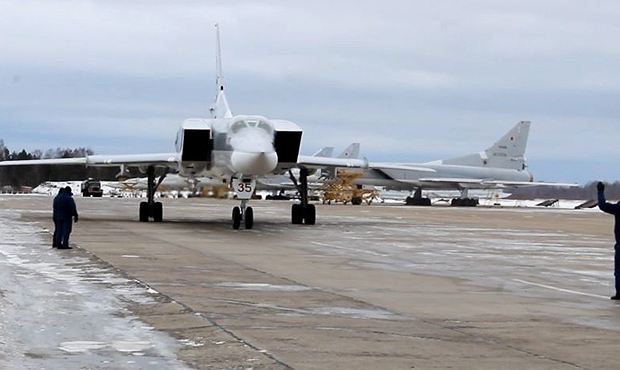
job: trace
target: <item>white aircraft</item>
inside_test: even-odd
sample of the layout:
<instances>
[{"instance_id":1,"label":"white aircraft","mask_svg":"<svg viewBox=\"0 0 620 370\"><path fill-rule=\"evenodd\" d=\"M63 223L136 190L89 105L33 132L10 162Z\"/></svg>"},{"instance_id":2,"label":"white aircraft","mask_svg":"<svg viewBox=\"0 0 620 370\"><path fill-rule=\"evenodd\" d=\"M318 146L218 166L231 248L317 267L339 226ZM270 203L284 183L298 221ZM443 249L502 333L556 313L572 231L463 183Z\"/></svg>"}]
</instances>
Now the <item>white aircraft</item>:
<instances>
[{"instance_id":1,"label":"white aircraft","mask_svg":"<svg viewBox=\"0 0 620 370\"><path fill-rule=\"evenodd\" d=\"M413 197L407 197L407 204L414 205L430 205L430 199L422 197L422 189L453 190L461 190L461 198L453 199L452 206L474 206L478 204L477 199L468 198L468 190L473 189L497 189L530 186L576 187L578 184L571 184L540 182L535 182L532 174L527 168L527 162L524 156L530 129L530 121L521 121L499 140L486 150L456 158L425 163L402 164L398 163L376 163L370 162L364 176L357 180L357 184L380 186L393 190L409 190L414 192Z\"/></svg>"},{"instance_id":2,"label":"white aircraft","mask_svg":"<svg viewBox=\"0 0 620 370\"><path fill-rule=\"evenodd\" d=\"M233 229L239 229L242 220L247 230L253 228L253 210L248 203L255 191L257 177L288 172L301 196L301 203L292 205L291 216L293 224L315 224L316 214L314 205L308 203L308 169L334 166L343 167L360 167L366 163L362 160L346 158L329 158L317 156L299 156L303 130L292 121L276 120L257 115L232 115L224 91L219 28L216 24L216 60L217 76L216 81L217 93L215 103L210 107L211 118L186 119L178 132L175 143L176 151L169 153L112 155L95 155L79 158L0 162L0 166L31 165L62 165L81 164L87 166L120 166L122 174L127 167L137 167L147 175L147 201L140 203L139 220L146 223L151 219L160 223L163 218L163 204L154 201L154 194L168 172L177 172L180 176L192 179L203 177L217 179L223 184L228 184L241 202L240 206L232 208ZM293 176L293 168L299 168L298 176Z\"/></svg>"},{"instance_id":3,"label":"white aircraft","mask_svg":"<svg viewBox=\"0 0 620 370\"><path fill-rule=\"evenodd\" d=\"M200 191L205 187L221 187L225 185L220 178L208 177L186 177L175 174L168 174L162 182L159 187L168 190L188 190L194 193ZM296 188L289 174L280 174L278 175L269 175L258 177L256 190L292 190ZM125 188L135 190L147 190L148 178L144 177L130 177L124 168L117 176L119 183L112 185L118 188ZM321 182L321 168L308 176L308 183L309 187L316 187L317 183ZM318 157L331 157L334 147L324 147L311 156ZM299 177L299 168L293 168L292 171L295 176ZM339 158L344 158L348 157L347 150ZM123 173L127 174L124 176L120 175Z\"/></svg>"}]
</instances>

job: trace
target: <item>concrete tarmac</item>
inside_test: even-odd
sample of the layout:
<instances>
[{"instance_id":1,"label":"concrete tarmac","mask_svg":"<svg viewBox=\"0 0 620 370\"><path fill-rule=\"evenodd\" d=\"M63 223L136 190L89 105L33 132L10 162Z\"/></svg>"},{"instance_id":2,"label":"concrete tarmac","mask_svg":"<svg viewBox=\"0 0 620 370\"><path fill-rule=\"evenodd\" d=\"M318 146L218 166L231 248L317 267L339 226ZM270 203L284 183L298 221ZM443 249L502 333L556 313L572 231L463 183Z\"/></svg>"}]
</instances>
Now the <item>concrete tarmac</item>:
<instances>
[{"instance_id":1,"label":"concrete tarmac","mask_svg":"<svg viewBox=\"0 0 620 370\"><path fill-rule=\"evenodd\" d=\"M255 220L254 230L232 230L229 214L237 202L207 199L164 199L164 223L138 223L138 199L76 199L81 216L71 239L77 249L62 252L66 258L88 254L117 270L118 274L138 281L158 292L155 304L130 303L130 310L143 322L187 344L178 349L176 357L192 368L279 369L617 369L620 359L618 336L620 328L620 305L608 299L613 293L613 257L612 218L599 212L544 209L466 209L393 206L317 206L317 226L290 225L290 202L253 201ZM39 196L1 196L0 208L19 214L24 222L35 222L42 228L51 228L51 198Z\"/></svg>"}]
</instances>

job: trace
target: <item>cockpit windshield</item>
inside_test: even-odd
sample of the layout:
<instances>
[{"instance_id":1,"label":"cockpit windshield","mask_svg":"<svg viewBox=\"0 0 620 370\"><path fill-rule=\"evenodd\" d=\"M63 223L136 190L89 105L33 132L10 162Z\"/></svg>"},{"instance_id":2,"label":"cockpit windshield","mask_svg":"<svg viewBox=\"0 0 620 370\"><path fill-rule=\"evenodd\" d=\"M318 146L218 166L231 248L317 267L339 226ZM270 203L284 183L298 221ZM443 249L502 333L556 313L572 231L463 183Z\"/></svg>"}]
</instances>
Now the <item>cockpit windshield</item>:
<instances>
[{"instance_id":1,"label":"cockpit windshield","mask_svg":"<svg viewBox=\"0 0 620 370\"><path fill-rule=\"evenodd\" d=\"M273 134L273 129L272 125L268 122L264 120L258 119L243 119L235 122L230 126L230 130L233 135L245 128L257 128L262 130L269 135Z\"/></svg>"}]
</instances>

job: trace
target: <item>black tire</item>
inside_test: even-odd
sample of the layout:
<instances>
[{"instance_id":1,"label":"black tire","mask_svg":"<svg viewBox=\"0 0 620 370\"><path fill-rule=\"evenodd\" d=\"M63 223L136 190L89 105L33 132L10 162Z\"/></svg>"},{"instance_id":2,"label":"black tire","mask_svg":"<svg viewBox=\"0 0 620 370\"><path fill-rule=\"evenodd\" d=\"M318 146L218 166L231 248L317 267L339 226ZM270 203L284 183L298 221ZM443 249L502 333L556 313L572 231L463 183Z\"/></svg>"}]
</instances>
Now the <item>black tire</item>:
<instances>
[{"instance_id":1,"label":"black tire","mask_svg":"<svg viewBox=\"0 0 620 370\"><path fill-rule=\"evenodd\" d=\"M303 214L303 209L301 204L293 204L291 208L291 214L292 224L302 224L304 219Z\"/></svg>"},{"instance_id":2,"label":"black tire","mask_svg":"<svg viewBox=\"0 0 620 370\"><path fill-rule=\"evenodd\" d=\"M475 207L480 204L479 203L478 199L474 198L456 198L451 201L451 206L458 207Z\"/></svg>"},{"instance_id":3,"label":"black tire","mask_svg":"<svg viewBox=\"0 0 620 370\"><path fill-rule=\"evenodd\" d=\"M163 207L161 202L156 202L155 204L154 202L153 212L153 216L154 222L162 222L163 220Z\"/></svg>"},{"instance_id":4,"label":"black tire","mask_svg":"<svg viewBox=\"0 0 620 370\"><path fill-rule=\"evenodd\" d=\"M253 217L253 208L251 207L247 207L245 211L244 216L245 229L252 229L253 227L254 218Z\"/></svg>"},{"instance_id":5,"label":"black tire","mask_svg":"<svg viewBox=\"0 0 620 370\"><path fill-rule=\"evenodd\" d=\"M307 225L314 225L316 221L316 210L314 205L312 204L308 204L306 208L304 210L304 223Z\"/></svg>"},{"instance_id":6,"label":"black tire","mask_svg":"<svg viewBox=\"0 0 620 370\"><path fill-rule=\"evenodd\" d=\"M351 204L354 205L361 205L362 203L362 198L360 197L353 197L351 200Z\"/></svg>"},{"instance_id":7,"label":"black tire","mask_svg":"<svg viewBox=\"0 0 620 370\"><path fill-rule=\"evenodd\" d=\"M237 230L240 228L241 218L241 212L239 207L234 207L232 211L233 229Z\"/></svg>"},{"instance_id":8,"label":"black tire","mask_svg":"<svg viewBox=\"0 0 620 370\"><path fill-rule=\"evenodd\" d=\"M140 203L139 214L139 221L142 222L148 222L149 220L149 207L147 202L142 202Z\"/></svg>"}]
</instances>

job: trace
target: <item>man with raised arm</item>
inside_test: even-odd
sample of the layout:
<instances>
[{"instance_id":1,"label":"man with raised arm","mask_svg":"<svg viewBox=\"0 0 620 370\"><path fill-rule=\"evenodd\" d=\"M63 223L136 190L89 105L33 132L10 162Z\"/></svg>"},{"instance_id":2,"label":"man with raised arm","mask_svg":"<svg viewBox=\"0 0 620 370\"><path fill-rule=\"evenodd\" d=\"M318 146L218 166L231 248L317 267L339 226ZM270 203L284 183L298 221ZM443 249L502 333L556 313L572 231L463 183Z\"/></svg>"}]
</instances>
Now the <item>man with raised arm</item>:
<instances>
[{"instance_id":1,"label":"man with raised arm","mask_svg":"<svg viewBox=\"0 0 620 370\"><path fill-rule=\"evenodd\" d=\"M610 298L613 300L620 300L620 202L613 204L606 201L604 191L606 186L600 181L597 185L598 195L598 205L601 211L611 214L615 216L615 228L614 230L616 243L615 246L614 268L615 280L615 287L616 291L615 295Z\"/></svg>"}]
</instances>

